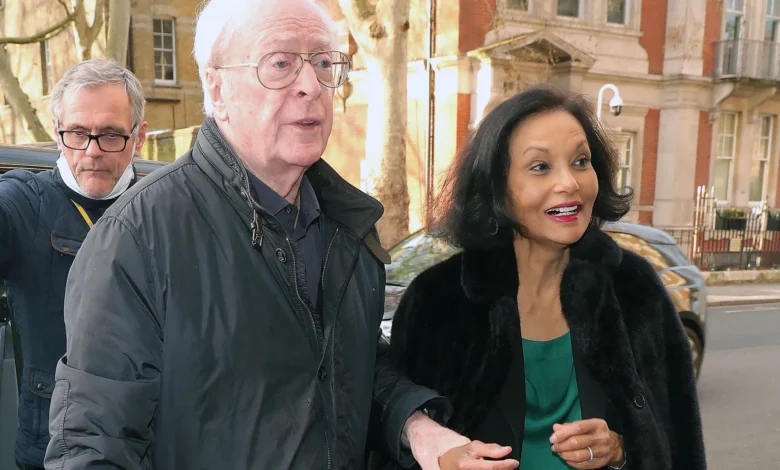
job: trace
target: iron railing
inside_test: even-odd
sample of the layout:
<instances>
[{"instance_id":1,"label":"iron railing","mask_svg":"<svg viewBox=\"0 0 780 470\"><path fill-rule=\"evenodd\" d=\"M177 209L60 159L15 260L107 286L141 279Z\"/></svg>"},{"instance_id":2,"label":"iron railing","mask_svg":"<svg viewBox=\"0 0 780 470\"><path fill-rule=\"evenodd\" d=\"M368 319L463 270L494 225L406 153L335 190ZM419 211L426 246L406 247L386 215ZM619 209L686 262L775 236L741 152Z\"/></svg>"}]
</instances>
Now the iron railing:
<instances>
[{"instance_id":1,"label":"iron railing","mask_svg":"<svg viewBox=\"0 0 780 470\"><path fill-rule=\"evenodd\" d=\"M736 39L738 40L725 40L715 42L715 57L714 78L746 78L759 80L780 81L780 44L775 42L754 40Z\"/></svg>"},{"instance_id":2,"label":"iron railing","mask_svg":"<svg viewBox=\"0 0 780 470\"><path fill-rule=\"evenodd\" d=\"M717 208L717 200L711 187L709 193L704 186L697 188L692 226L681 228L666 228L665 231L671 235L689 259L702 270L765 269L780 267L780 218L770 214L764 201L756 207L745 211L741 217L724 217Z\"/></svg>"}]
</instances>

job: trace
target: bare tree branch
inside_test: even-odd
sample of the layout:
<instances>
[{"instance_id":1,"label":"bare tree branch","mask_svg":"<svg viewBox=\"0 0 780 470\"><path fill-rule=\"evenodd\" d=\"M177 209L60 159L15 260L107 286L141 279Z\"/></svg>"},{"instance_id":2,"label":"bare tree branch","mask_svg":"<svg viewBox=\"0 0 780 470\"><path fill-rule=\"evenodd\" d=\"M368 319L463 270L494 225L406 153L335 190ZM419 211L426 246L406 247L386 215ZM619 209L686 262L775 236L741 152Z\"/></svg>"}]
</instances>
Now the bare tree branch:
<instances>
[{"instance_id":1,"label":"bare tree branch","mask_svg":"<svg viewBox=\"0 0 780 470\"><path fill-rule=\"evenodd\" d=\"M36 141L41 142L53 140L43 126L35 108L31 103L29 97L23 90L17 78L14 74L7 52L0 46L0 84L11 107L23 118L27 132Z\"/></svg>"},{"instance_id":2,"label":"bare tree branch","mask_svg":"<svg viewBox=\"0 0 780 470\"><path fill-rule=\"evenodd\" d=\"M24 37L0 37L0 44L29 44L36 43L47 40L59 34L70 25L74 18L70 15L55 25L32 36Z\"/></svg>"},{"instance_id":3,"label":"bare tree branch","mask_svg":"<svg viewBox=\"0 0 780 470\"><path fill-rule=\"evenodd\" d=\"M105 0L97 0L96 3L94 16L93 23L89 28L88 32L89 42L91 45L96 40L99 35L104 24L105 10Z\"/></svg>"},{"instance_id":4,"label":"bare tree branch","mask_svg":"<svg viewBox=\"0 0 780 470\"><path fill-rule=\"evenodd\" d=\"M66 13L67 16L72 16L73 14L70 9L66 0L57 0L64 9Z\"/></svg>"}]
</instances>

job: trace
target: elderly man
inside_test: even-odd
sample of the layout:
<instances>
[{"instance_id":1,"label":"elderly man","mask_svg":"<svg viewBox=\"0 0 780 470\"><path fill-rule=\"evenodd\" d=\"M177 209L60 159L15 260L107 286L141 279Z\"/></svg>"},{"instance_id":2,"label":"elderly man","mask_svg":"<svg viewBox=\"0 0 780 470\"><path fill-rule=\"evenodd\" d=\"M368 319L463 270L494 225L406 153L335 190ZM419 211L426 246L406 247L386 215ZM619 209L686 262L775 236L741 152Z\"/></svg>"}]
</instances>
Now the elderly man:
<instances>
[{"instance_id":1,"label":"elderly man","mask_svg":"<svg viewBox=\"0 0 780 470\"><path fill-rule=\"evenodd\" d=\"M173 164L141 182L94 227L72 269L66 297L67 354L58 365L46 468L197 469L364 469L368 447L380 449L410 466L416 458L427 469L438 468L438 455L469 441L431 420L446 420L450 405L433 391L412 384L392 368L380 333L387 254L380 245L374 225L383 213L382 206L347 183L321 159L331 131L334 90L347 79L348 57L334 50L334 34L329 17L312 0L213 0L202 10L196 26L195 53L203 83L206 117L193 149ZM512 468L516 461L486 462L477 456L502 457L506 449L472 442L473 463L481 468Z\"/></svg>"},{"instance_id":2,"label":"elderly man","mask_svg":"<svg viewBox=\"0 0 780 470\"><path fill-rule=\"evenodd\" d=\"M63 307L67 276L73 260L92 225L103 213L135 180L133 157L138 154L145 140L144 95L140 82L128 71L113 61L95 59L81 63L69 69L55 86L51 101L57 140L61 153L56 169L35 174L21 170L11 171L0 178L0 247L0 279L5 281L13 323L19 334L23 362L18 413L18 429L15 454L19 467L30 469L43 467L44 454L49 440L48 417L56 363L66 351L66 336L63 318Z\"/></svg>"}]
</instances>

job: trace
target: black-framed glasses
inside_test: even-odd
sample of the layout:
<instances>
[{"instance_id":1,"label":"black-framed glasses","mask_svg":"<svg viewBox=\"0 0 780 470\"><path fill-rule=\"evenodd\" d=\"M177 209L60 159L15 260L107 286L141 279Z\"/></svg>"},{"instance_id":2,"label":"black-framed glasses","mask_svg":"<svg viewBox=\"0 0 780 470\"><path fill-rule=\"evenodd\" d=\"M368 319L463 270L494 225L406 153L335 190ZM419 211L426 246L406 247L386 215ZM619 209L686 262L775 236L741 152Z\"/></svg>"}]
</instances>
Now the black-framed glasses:
<instances>
[{"instance_id":1,"label":"black-framed glasses","mask_svg":"<svg viewBox=\"0 0 780 470\"><path fill-rule=\"evenodd\" d=\"M134 126L129 135L120 134L111 132L94 135L83 131L61 130L57 133L61 136L62 143L67 147L74 150L86 150L94 139L101 151L108 152L121 152L125 150L128 141L131 137L135 130L136 126Z\"/></svg>"},{"instance_id":2,"label":"black-framed glasses","mask_svg":"<svg viewBox=\"0 0 780 470\"><path fill-rule=\"evenodd\" d=\"M309 62L314 70L318 81L324 86L330 88L337 88L345 82L348 76L350 65L349 56L339 51L324 51L312 53L282 52L273 52L265 54L255 63L249 63L215 66L214 69L226 69L244 67L256 67L257 80L265 87L274 90L285 88L293 83L301 72L304 62Z\"/></svg>"}]
</instances>

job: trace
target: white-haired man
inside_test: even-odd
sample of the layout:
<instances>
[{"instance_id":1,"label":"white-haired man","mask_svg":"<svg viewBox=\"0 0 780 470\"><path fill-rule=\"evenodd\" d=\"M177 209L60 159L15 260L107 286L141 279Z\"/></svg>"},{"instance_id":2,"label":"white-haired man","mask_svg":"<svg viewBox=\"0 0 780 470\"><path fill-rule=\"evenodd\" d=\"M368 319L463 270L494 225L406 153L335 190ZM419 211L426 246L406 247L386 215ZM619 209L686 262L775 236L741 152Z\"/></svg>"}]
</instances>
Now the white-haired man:
<instances>
[{"instance_id":1,"label":"white-haired man","mask_svg":"<svg viewBox=\"0 0 780 470\"><path fill-rule=\"evenodd\" d=\"M175 163L140 183L94 227L72 269L66 297L67 356L58 364L46 468L195 469L365 469L368 448L380 449L409 466L417 459L426 469L438 468L438 455L469 441L429 419L446 420L450 407L444 398L403 378L391 365L380 331L388 254L381 248L374 225L383 213L383 206L348 184L321 159L331 131L334 89L345 81L349 67L347 56L335 50L333 29L327 14L311 0L213 0L201 11L196 28L195 52L204 88L206 117L193 149ZM475 443L472 454L501 458L505 449ZM469 462L482 468L513 468L517 461L489 462L474 457Z\"/></svg>"},{"instance_id":2,"label":"white-haired man","mask_svg":"<svg viewBox=\"0 0 780 470\"><path fill-rule=\"evenodd\" d=\"M13 325L21 351L20 399L18 409L18 429L15 450L17 465L24 469L43 468L44 455L49 439L48 418L56 364L66 349L66 336L63 321L63 301L69 269L91 226L104 212L136 180L132 158L139 153L145 139L146 123L143 119L145 101L142 87L133 74L113 61L95 59L72 66L54 87L51 100L55 131L61 154L55 169L36 174L23 170L8 171L0 180L0 247L0 281L5 281Z\"/></svg>"}]
</instances>

